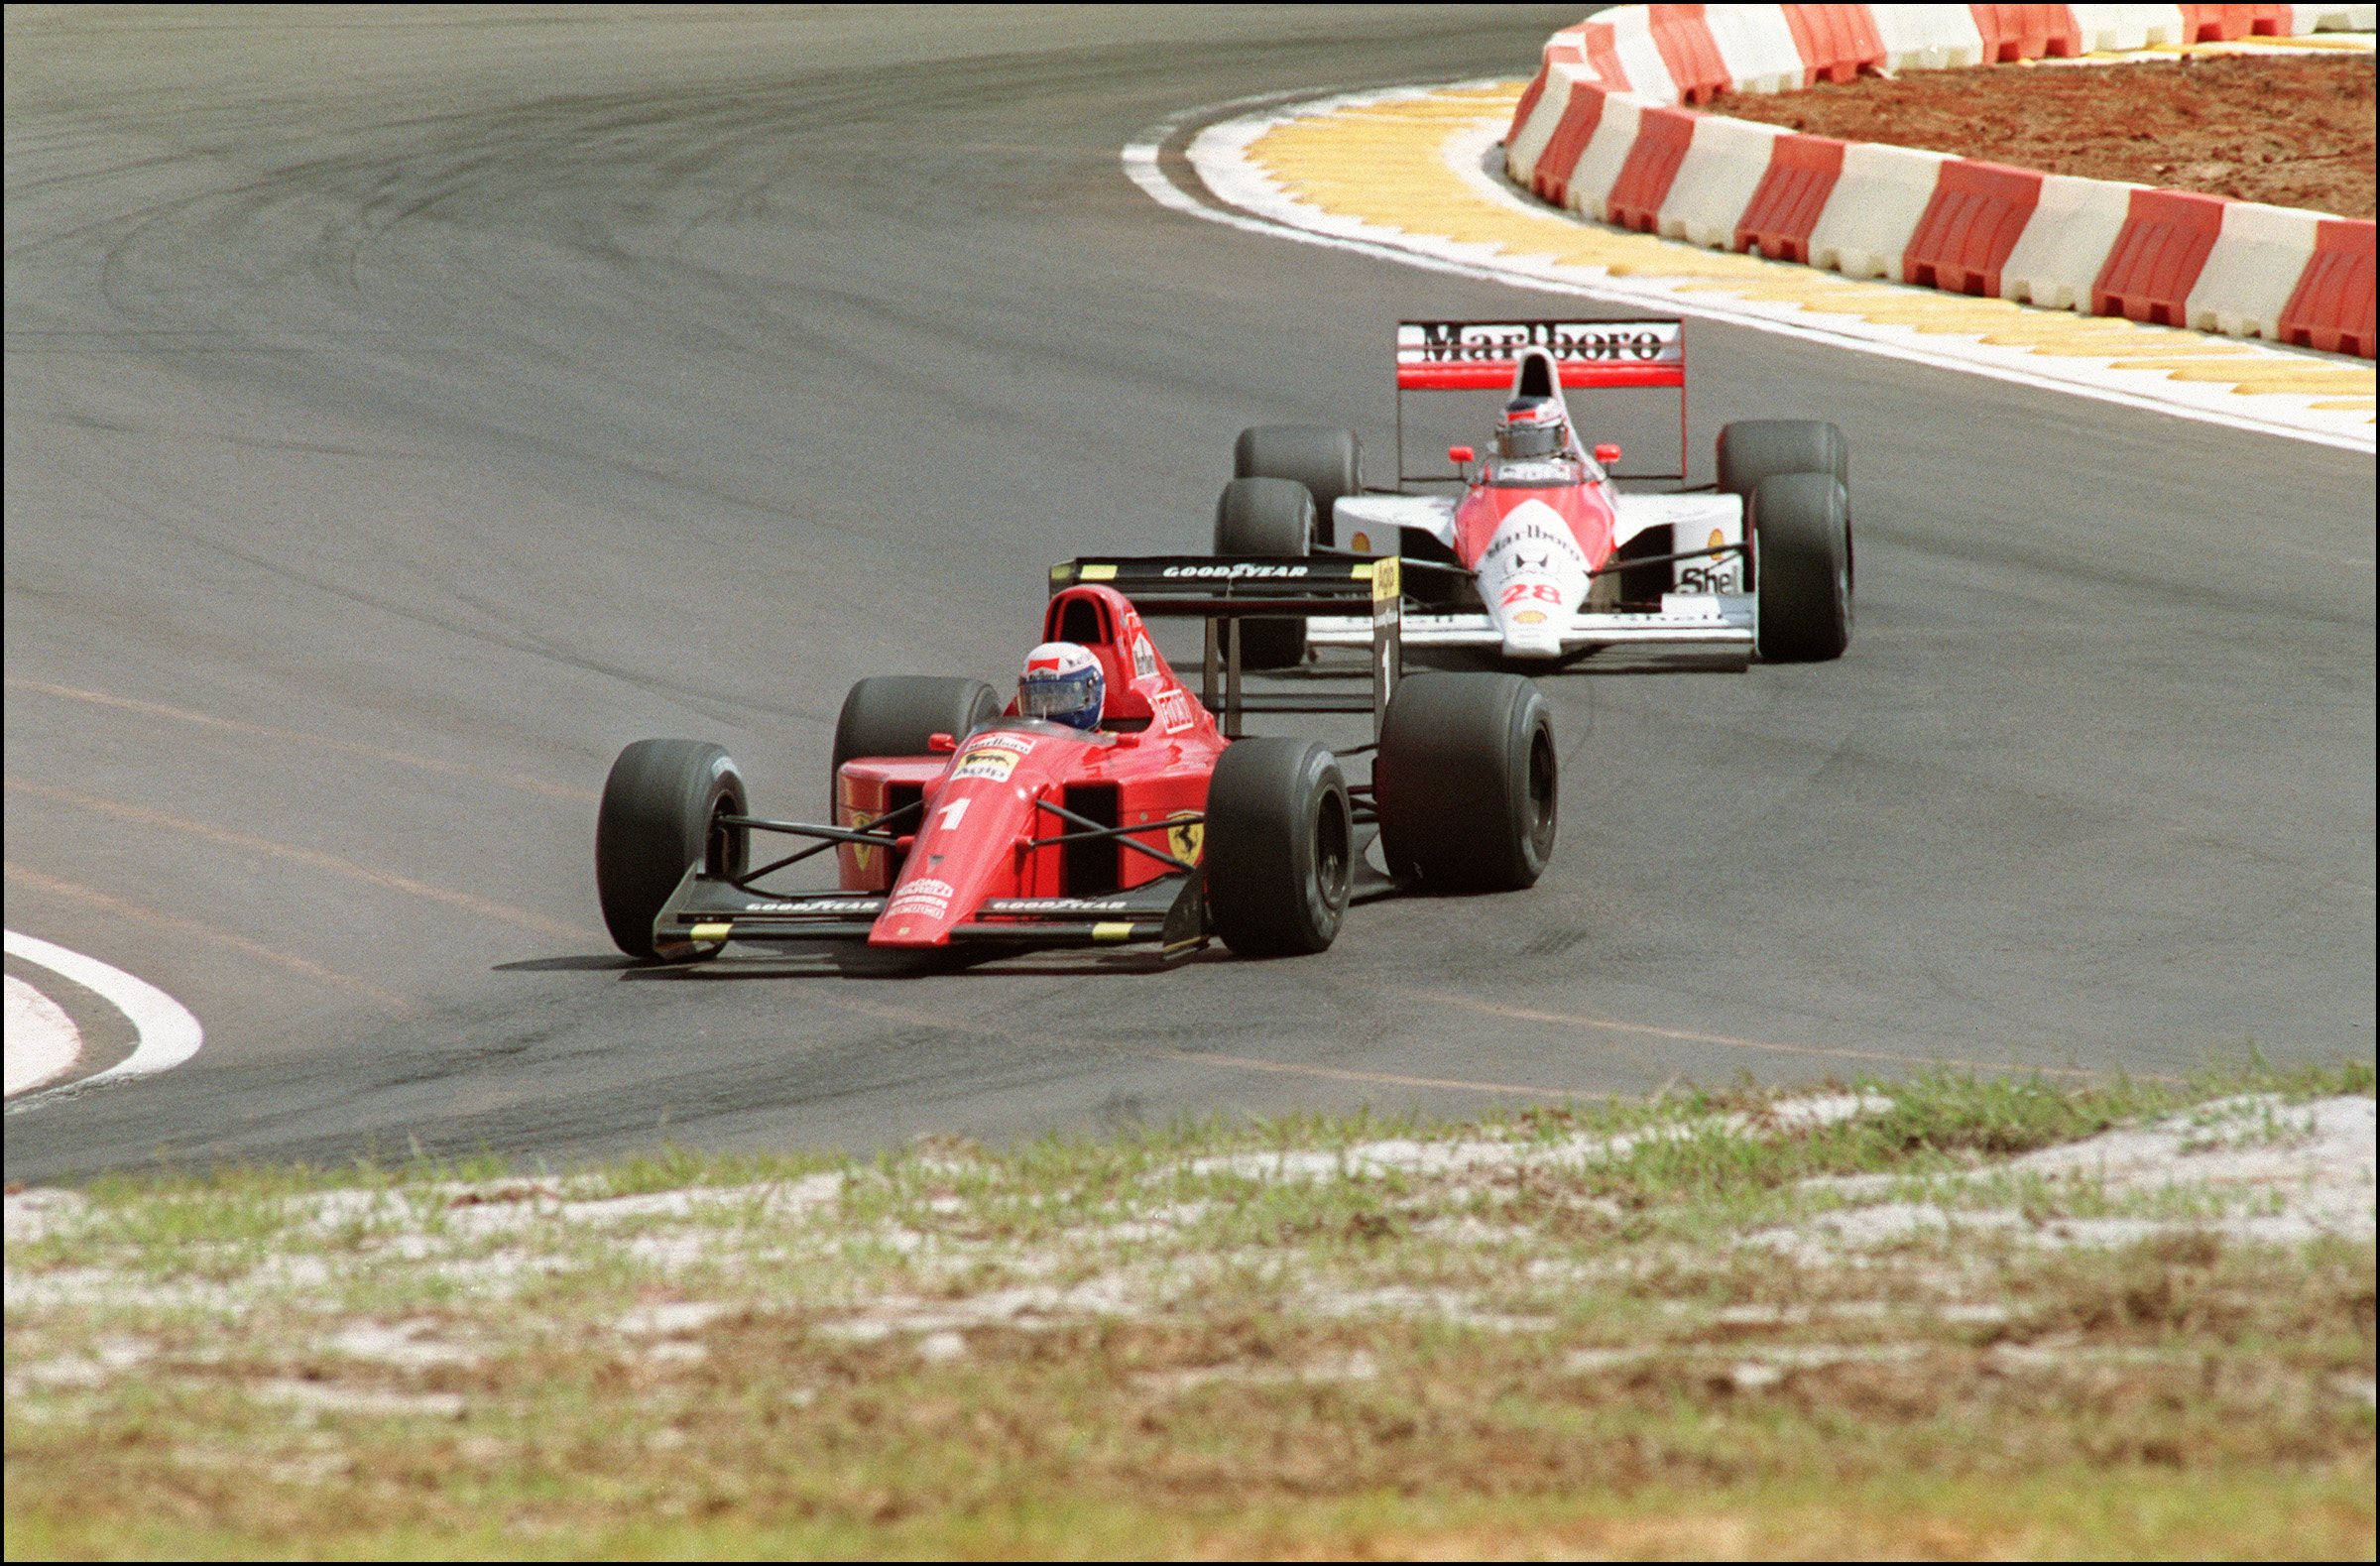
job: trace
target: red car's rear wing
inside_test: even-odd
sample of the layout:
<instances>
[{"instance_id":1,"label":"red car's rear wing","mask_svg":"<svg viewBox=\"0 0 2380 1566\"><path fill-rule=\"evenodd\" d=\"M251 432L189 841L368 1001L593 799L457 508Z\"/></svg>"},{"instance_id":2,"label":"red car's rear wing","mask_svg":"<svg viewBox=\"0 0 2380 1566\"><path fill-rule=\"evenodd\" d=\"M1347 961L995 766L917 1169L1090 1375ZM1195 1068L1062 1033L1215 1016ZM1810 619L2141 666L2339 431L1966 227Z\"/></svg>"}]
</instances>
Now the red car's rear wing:
<instances>
[{"instance_id":1,"label":"red car's rear wing","mask_svg":"<svg viewBox=\"0 0 2380 1566\"><path fill-rule=\"evenodd\" d=\"M1207 621L1200 697L1228 737L1240 738L1245 712L1370 712L1376 737L1401 669L1401 560L1394 556L1373 558L1335 554L1291 557L1173 556L1084 557L1057 563L1048 570L1052 596L1078 583L1103 583L1126 595L1143 618L1200 618ZM1357 615L1368 606L1372 624L1371 691L1368 698L1328 696L1311 691L1255 695L1243 690L1238 624L1246 618Z\"/></svg>"},{"instance_id":2,"label":"red car's rear wing","mask_svg":"<svg viewBox=\"0 0 2380 1566\"><path fill-rule=\"evenodd\" d=\"M1678 393L1680 448L1676 473L1633 473L1628 477L1684 478L1686 462L1685 395L1686 373L1685 334L1683 319L1535 319L1490 321L1401 321L1397 327L1396 364L1399 481L1460 479L1461 474L1408 474L1404 464L1403 396L1408 391L1501 390L1510 387L1523 349L1544 348L1554 359L1560 386L1570 389L1673 389Z\"/></svg>"}]
</instances>

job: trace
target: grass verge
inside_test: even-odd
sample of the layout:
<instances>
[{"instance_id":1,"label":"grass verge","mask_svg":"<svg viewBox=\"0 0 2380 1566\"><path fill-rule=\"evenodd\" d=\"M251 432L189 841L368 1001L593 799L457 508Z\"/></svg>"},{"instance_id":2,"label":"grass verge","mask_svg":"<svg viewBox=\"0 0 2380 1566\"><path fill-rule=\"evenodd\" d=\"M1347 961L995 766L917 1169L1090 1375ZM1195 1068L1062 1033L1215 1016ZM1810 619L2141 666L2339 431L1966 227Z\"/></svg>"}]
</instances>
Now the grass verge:
<instances>
[{"instance_id":1,"label":"grass verge","mask_svg":"<svg viewBox=\"0 0 2380 1566\"><path fill-rule=\"evenodd\" d=\"M706 1158L675 1150L599 1169L528 1176L483 1166L220 1169L8 1197L6 1544L12 1555L878 1555L2370 1556L2374 1522L2371 1068L2359 1066L2082 1090L1963 1077L1553 1106L1469 1126L1320 1119L994 1150L937 1143L876 1160Z\"/></svg>"}]
</instances>

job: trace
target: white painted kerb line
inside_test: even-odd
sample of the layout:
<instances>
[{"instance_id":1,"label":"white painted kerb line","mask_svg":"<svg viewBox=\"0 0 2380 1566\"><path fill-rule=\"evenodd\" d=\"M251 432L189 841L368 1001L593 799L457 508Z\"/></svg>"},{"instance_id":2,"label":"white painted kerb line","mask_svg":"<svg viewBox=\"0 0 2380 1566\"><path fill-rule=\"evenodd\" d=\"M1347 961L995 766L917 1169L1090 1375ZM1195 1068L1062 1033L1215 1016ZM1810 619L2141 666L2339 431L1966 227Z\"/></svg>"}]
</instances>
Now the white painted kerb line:
<instances>
[{"instance_id":1,"label":"white painted kerb line","mask_svg":"<svg viewBox=\"0 0 2380 1566\"><path fill-rule=\"evenodd\" d=\"M204 1031L193 1015L164 991L98 960L12 929L5 931L5 951L9 954L45 968L101 996L125 1015L136 1027L137 1043L131 1055L121 1063L71 1085L83 1087L165 1071L188 1060L201 1046ZM11 1060L9 1093L15 1094L16 1067ZM16 1043L14 1027L8 1040L12 1057Z\"/></svg>"}]
</instances>

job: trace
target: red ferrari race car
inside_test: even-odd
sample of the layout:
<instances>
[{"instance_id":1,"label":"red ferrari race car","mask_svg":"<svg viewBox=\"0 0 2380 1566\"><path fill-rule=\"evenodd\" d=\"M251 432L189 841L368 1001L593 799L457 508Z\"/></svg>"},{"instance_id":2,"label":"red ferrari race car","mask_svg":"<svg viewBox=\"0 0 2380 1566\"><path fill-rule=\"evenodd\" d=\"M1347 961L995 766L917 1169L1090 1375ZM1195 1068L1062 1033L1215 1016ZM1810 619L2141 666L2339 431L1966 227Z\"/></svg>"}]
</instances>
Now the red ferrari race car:
<instances>
[{"instance_id":1,"label":"red ferrari race car","mask_svg":"<svg viewBox=\"0 0 2380 1566\"><path fill-rule=\"evenodd\" d=\"M1170 956L1218 939L1243 956L1313 953L1331 945L1361 878L1442 893L1525 889L1538 879L1554 846L1558 772L1545 698L1518 674L1400 673L1398 561L1329 558L1284 562L1186 557L1079 560L1055 568L1041 636L1009 702L978 679L898 676L860 680L842 706L832 754L832 822L812 824L752 815L742 775L722 747L683 739L641 740L622 751L603 789L595 863L602 910L616 944L636 958L700 959L734 941L850 941L915 952L1155 941ZM1360 605L1371 652L1369 688L1328 696L1246 693L1240 686L1243 629L1251 616L1343 616ZM1351 783L1337 755L1312 739L1238 736L1250 711L1364 711L1373 715L1370 781ZM1143 614L1206 619L1203 686L1191 692L1156 648ZM839 877L830 890L784 890L795 868L831 851ZM779 837L803 845L756 865L755 843ZM1385 875L1364 862L1375 829Z\"/></svg>"},{"instance_id":2,"label":"red ferrari race car","mask_svg":"<svg viewBox=\"0 0 2380 1566\"><path fill-rule=\"evenodd\" d=\"M1675 644L1740 648L1772 663L1839 658L1851 636L1853 568L1845 441L1832 422L1790 421L1732 422L1717 437L1717 483L1692 490L1622 492L1609 471L1622 457L1617 444L1581 445L1564 390L1675 389L1679 412L1678 471L1629 477L1685 481L1685 323L1657 320L1401 322L1397 341L1398 488L1366 490L1353 431L1305 424L1250 427L1238 438L1235 478L1218 501L1216 551L1232 556L1403 555L1407 645L1490 648L1506 659L1561 663L1612 645ZM1404 472L1404 394L1498 389L1506 393L1487 454L1451 446L1452 474ZM1272 625L1250 647L1251 666L1285 666L1303 661L1307 646L1362 645L1363 622L1338 617ZM1407 490L1408 484L1454 485L1452 493Z\"/></svg>"}]
</instances>

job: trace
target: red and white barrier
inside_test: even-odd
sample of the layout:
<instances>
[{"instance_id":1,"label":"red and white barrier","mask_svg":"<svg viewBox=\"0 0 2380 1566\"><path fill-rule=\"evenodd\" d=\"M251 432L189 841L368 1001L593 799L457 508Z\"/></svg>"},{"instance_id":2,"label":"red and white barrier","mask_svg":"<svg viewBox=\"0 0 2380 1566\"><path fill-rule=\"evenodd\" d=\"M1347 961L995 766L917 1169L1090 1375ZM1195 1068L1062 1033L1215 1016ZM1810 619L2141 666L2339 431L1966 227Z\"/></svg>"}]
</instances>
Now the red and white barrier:
<instances>
[{"instance_id":1,"label":"red and white barrier","mask_svg":"<svg viewBox=\"0 0 2380 1566\"><path fill-rule=\"evenodd\" d=\"M2090 311L2089 285L2124 227L2131 193L2148 187L2128 183L2061 176L2043 176L2033 216L2001 268L2000 297L2045 307Z\"/></svg>"},{"instance_id":2,"label":"red and white barrier","mask_svg":"<svg viewBox=\"0 0 2380 1566\"><path fill-rule=\"evenodd\" d=\"M1727 246L1771 160L1774 140L1785 133L1776 127L1711 115L1694 116L1690 142L1662 207L1661 233L1715 249Z\"/></svg>"},{"instance_id":3,"label":"red and white barrier","mask_svg":"<svg viewBox=\"0 0 2380 1566\"><path fill-rule=\"evenodd\" d=\"M2374 357L2374 310L2375 273L2372 223L2326 218L2319 225L2316 256L2300 279L2281 317L2282 339L2320 350Z\"/></svg>"},{"instance_id":4,"label":"red and white barrier","mask_svg":"<svg viewBox=\"0 0 2380 1566\"><path fill-rule=\"evenodd\" d=\"M1858 277L1893 277L1932 195L1942 166L1951 161L1948 155L1874 144L1845 144L1843 171L1810 238L1810 264Z\"/></svg>"},{"instance_id":5,"label":"red and white barrier","mask_svg":"<svg viewBox=\"0 0 2380 1566\"><path fill-rule=\"evenodd\" d=\"M2320 213L2244 201L2224 202L2217 237L2185 302L2186 323L2194 328L2230 335L2278 339L2281 335L2281 317L2315 249L2322 219Z\"/></svg>"},{"instance_id":6,"label":"red and white barrier","mask_svg":"<svg viewBox=\"0 0 2380 1566\"><path fill-rule=\"evenodd\" d=\"M1867 71L1930 68L2229 39L2374 29L2374 6L2147 6L1636 5L1611 9L1553 36L1505 139L1507 173L1543 198L1596 219L1704 245L1959 292L2373 356L2374 223L2130 184L2066 178L1914 150L1799 135L1687 108L1726 91L1779 91Z\"/></svg>"},{"instance_id":7,"label":"red and white barrier","mask_svg":"<svg viewBox=\"0 0 2380 1566\"><path fill-rule=\"evenodd\" d=\"M1903 70L1961 68L1985 62L1995 57L1986 52L1984 40L1969 7L1949 5L1913 5L1868 7L1875 18L1876 30L1883 49L1882 69L1897 73Z\"/></svg>"}]
</instances>

